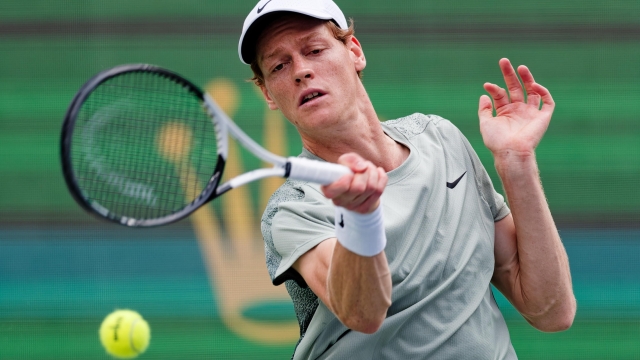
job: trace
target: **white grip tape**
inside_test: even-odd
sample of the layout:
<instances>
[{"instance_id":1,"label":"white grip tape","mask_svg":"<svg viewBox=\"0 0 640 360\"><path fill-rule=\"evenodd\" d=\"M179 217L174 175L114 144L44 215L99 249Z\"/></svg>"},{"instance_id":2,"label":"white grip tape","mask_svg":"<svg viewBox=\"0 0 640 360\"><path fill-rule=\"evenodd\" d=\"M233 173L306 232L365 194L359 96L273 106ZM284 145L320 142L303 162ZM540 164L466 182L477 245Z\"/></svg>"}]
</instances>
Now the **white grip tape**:
<instances>
[{"instance_id":1,"label":"white grip tape","mask_svg":"<svg viewBox=\"0 0 640 360\"><path fill-rule=\"evenodd\" d=\"M383 219L382 206L381 203L376 210L369 214L362 214L354 212L338 206L335 209L335 222L336 236L341 245L350 251L361 256L371 257L378 254L383 251L386 245L386 238Z\"/></svg>"},{"instance_id":2,"label":"white grip tape","mask_svg":"<svg viewBox=\"0 0 640 360\"><path fill-rule=\"evenodd\" d=\"M323 185L327 185L335 181L344 175L352 173L350 169L342 165L303 158L295 157L290 157L287 159L291 166L289 176L291 179L314 182Z\"/></svg>"}]
</instances>

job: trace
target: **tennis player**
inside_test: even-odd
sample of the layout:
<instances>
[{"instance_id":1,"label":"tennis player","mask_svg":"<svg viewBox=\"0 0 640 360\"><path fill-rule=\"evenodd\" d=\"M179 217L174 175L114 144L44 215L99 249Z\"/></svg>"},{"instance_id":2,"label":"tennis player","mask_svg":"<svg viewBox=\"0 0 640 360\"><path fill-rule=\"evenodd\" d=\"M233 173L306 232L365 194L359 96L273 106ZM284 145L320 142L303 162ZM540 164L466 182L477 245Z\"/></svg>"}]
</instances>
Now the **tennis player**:
<instances>
[{"instance_id":1,"label":"tennis player","mask_svg":"<svg viewBox=\"0 0 640 360\"><path fill-rule=\"evenodd\" d=\"M567 257L545 198L538 173L534 150L547 129L554 107L552 96L523 65L517 69L525 89L507 58L498 61L508 90L487 82L484 87L491 97L482 95L479 102L480 128L485 144L492 153L510 205L496 192L485 169L467 140L451 122L434 115L415 114L381 123L359 77L367 64L363 49L338 6L330 0L261 0L246 17L239 45L240 59L251 67L269 108L281 111L300 133L304 148L299 156L347 165L354 172L323 188L307 182L289 181L273 194L262 220L267 266L274 285L285 284L291 297L300 326L300 337L293 359L516 359L506 324L489 287L493 283L532 326L543 331L560 331L571 327L576 309Z\"/></svg>"}]
</instances>

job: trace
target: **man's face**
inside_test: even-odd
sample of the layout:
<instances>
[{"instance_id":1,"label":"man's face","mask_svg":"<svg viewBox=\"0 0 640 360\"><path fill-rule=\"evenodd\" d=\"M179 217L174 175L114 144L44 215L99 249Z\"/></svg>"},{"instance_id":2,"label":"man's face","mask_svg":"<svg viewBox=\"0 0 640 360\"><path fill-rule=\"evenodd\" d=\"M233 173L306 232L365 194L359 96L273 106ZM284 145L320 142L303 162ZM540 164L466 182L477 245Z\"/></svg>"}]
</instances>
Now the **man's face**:
<instances>
[{"instance_id":1,"label":"man's face","mask_svg":"<svg viewBox=\"0 0 640 360\"><path fill-rule=\"evenodd\" d=\"M357 110L355 105L360 83L357 72L362 70L366 65L361 47L356 39L352 37L345 44L335 38L330 30L322 21L303 16L293 15L270 25L265 31L257 46L258 63L264 75L264 85L261 89L271 110L279 109L298 129L303 134L355 118Z\"/></svg>"}]
</instances>

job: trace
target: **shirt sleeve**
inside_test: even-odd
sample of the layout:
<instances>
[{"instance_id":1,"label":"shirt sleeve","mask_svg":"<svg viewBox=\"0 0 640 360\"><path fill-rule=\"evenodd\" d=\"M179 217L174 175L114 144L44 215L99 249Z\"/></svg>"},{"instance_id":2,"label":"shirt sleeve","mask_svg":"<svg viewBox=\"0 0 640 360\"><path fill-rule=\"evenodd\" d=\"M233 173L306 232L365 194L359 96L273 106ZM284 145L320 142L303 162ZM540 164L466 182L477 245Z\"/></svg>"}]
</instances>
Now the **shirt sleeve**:
<instances>
[{"instance_id":1,"label":"shirt sleeve","mask_svg":"<svg viewBox=\"0 0 640 360\"><path fill-rule=\"evenodd\" d=\"M460 131L460 135L464 144L466 151L472 162L476 184L483 199L489 206L495 222L501 220L508 215L510 211L504 198L501 194L496 191L488 174L485 168L471 145L464 135Z\"/></svg>"},{"instance_id":2,"label":"shirt sleeve","mask_svg":"<svg viewBox=\"0 0 640 360\"><path fill-rule=\"evenodd\" d=\"M303 182L289 180L275 192L269 201L261 222L261 227L265 244L265 252L268 270L274 285L278 285L287 280L295 280L301 287L306 287L304 280L291 266L301 256L324 240L335 237L334 214L333 204L322 194L317 186Z\"/></svg>"}]
</instances>

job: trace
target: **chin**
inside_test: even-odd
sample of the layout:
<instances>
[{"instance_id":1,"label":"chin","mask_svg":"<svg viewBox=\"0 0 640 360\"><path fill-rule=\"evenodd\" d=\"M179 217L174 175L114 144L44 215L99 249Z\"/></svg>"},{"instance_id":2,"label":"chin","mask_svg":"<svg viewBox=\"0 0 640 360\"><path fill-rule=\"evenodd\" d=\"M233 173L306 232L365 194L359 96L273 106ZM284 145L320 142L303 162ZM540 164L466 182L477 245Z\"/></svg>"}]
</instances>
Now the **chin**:
<instances>
[{"instance_id":1,"label":"chin","mask_svg":"<svg viewBox=\"0 0 640 360\"><path fill-rule=\"evenodd\" d=\"M294 122L294 125L310 130L327 130L327 128L332 127L340 123L340 115L335 112L328 109L316 109L316 110L307 114L300 116L297 122Z\"/></svg>"}]
</instances>

